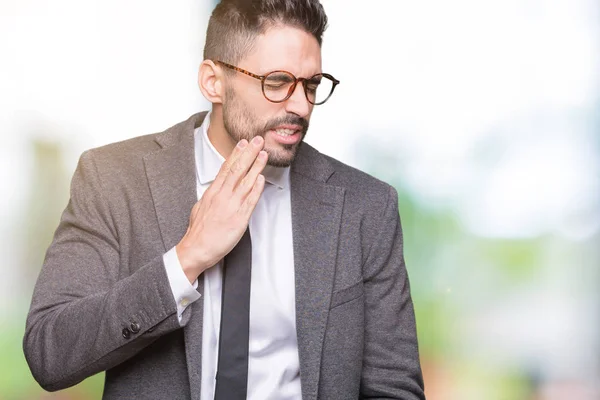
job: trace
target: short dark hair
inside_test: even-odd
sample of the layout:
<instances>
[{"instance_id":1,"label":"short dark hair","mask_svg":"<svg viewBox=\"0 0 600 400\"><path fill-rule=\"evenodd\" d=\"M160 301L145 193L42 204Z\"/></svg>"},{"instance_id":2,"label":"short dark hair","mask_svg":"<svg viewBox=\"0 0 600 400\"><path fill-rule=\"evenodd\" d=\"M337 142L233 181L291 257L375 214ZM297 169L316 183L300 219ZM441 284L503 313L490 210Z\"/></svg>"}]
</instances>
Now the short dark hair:
<instances>
[{"instance_id":1,"label":"short dark hair","mask_svg":"<svg viewBox=\"0 0 600 400\"><path fill-rule=\"evenodd\" d=\"M252 48L258 35L265 33L267 29L275 25L280 24L296 27L312 34L321 46L323 33L327 27L327 17L323 7L319 0L222 0L214 9L208 23L204 53L204 59L217 60L235 64L245 57Z\"/></svg>"}]
</instances>

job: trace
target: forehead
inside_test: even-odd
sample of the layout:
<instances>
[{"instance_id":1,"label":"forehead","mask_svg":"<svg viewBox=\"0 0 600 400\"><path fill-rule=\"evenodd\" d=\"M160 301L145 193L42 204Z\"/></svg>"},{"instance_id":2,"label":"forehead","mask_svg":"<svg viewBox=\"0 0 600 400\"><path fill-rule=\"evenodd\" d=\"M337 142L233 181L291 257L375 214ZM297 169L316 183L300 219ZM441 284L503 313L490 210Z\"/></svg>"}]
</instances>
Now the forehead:
<instances>
[{"instance_id":1,"label":"forehead","mask_svg":"<svg viewBox=\"0 0 600 400\"><path fill-rule=\"evenodd\" d=\"M295 27L277 25L269 28L265 33L258 36L251 51L241 62L241 66L243 65L252 71L260 74L264 74L274 70L286 70L297 76L310 76L321 71L321 49L315 37L311 34Z\"/></svg>"}]
</instances>

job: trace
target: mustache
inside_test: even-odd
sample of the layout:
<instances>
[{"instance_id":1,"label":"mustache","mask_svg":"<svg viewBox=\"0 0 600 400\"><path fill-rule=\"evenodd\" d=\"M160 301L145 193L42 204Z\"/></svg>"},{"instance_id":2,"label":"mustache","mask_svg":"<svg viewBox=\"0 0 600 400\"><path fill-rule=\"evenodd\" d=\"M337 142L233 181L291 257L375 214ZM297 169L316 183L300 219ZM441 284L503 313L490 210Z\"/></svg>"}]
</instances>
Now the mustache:
<instances>
[{"instance_id":1,"label":"mustache","mask_svg":"<svg viewBox=\"0 0 600 400\"><path fill-rule=\"evenodd\" d=\"M302 129L303 133L307 132L309 125L308 121L298 116L288 115L288 116L275 119L268 122L265 126L264 131L271 130L280 125L299 125Z\"/></svg>"}]
</instances>

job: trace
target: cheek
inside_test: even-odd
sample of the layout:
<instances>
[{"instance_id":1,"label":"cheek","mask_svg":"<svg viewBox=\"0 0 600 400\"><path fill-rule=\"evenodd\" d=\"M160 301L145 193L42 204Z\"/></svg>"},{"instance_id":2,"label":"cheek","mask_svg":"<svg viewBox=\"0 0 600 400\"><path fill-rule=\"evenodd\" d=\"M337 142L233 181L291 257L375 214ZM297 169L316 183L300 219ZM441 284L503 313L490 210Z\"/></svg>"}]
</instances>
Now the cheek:
<instances>
[{"instance_id":1,"label":"cheek","mask_svg":"<svg viewBox=\"0 0 600 400\"><path fill-rule=\"evenodd\" d=\"M260 81L256 80L255 82L254 80L250 82L246 82L243 86L236 88L236 92L241 99L248 104L252 105L258 103L263 100L265 100L262 91L262 87Z\"/></svg>"}]
</instances>

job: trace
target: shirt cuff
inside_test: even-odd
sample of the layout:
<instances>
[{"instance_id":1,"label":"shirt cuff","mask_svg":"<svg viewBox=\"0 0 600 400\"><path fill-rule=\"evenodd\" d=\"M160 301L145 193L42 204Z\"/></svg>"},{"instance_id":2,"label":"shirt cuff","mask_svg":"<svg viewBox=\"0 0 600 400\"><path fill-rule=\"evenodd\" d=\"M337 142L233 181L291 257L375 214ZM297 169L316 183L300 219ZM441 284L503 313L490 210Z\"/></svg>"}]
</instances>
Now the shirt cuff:
<instances>
[{"instance_id":1,"label":"shirt cuff","mask_svg":"<svg viewBox=\"0 0 600 400\"><path fill-rule=\"evenodd\" d=\"M201 298L201 294L197 292L198 283L197 279L191 284L183 271L176 252L176 248L174 247L162 256L171 289L177 308L177 314L179 320L181 323L182 315L187 306Z\"/></svg>"}]
</instances>

